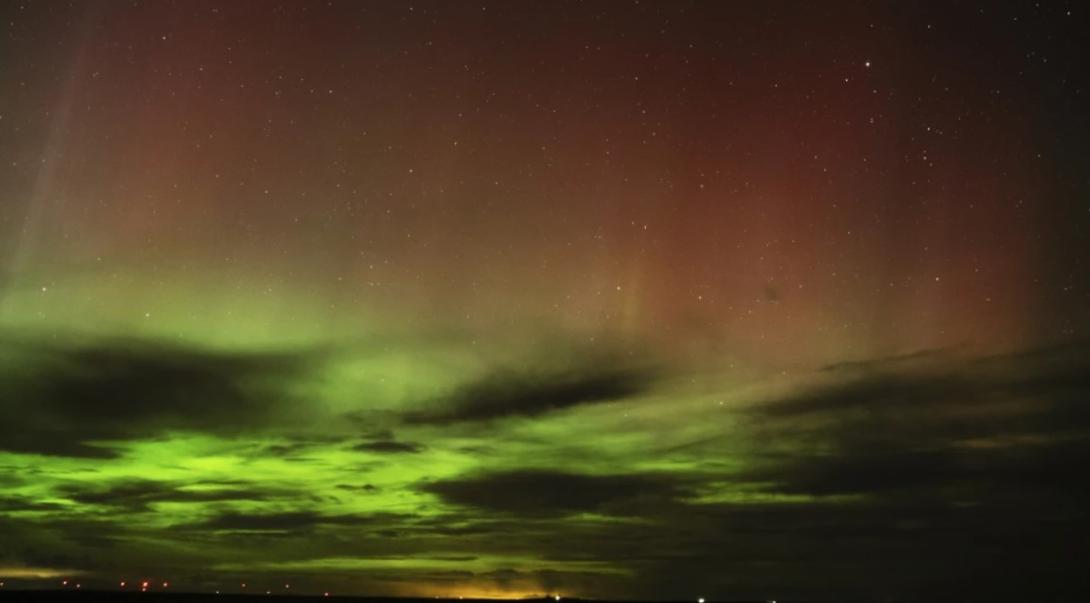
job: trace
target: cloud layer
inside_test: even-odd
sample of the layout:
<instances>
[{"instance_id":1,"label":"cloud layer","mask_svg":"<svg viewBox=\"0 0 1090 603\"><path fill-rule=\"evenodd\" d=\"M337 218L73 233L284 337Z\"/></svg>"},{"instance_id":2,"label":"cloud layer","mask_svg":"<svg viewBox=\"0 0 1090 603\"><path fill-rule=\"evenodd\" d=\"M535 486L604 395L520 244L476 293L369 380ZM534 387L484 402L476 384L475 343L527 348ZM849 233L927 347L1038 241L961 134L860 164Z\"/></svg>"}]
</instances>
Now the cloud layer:
<instances>
[{"instance_id":1,"label":"cloud layer","mask_svg":"<svg viewBox=\"0 0 1090 603\"><path fill-rule=\"evenodd\" d=\"M928 597L1072 592L1057 577L1076 571L1090 526L1084 510L1090 496L1083 474L1090 470L1090 347L1074 345L987 357L947 351L828 367L782 387L753 390L725 406L656 370L636 370L610 361L561 372L546 358L538 370L515 374L499 367L449 388L449 395L405 399L400 407L382 409L383 425L360 426L368 404L331 408L322 421L298 421L291 411L335 361L312 354L223 353L150 342L80 340L66 344L6 340L0 366L3 407L1 529L8 534L0 561L50 576L53 568L85 572L85 582L140 566L200 585L280 579L286 572L302 587L341 587L394 593L513 592L559 590L593 596L625 593L668 597L681 579L701 592L748 597ZM224 560L215 579L201 573L209 558Z\"/></svg>"}]
</instances>

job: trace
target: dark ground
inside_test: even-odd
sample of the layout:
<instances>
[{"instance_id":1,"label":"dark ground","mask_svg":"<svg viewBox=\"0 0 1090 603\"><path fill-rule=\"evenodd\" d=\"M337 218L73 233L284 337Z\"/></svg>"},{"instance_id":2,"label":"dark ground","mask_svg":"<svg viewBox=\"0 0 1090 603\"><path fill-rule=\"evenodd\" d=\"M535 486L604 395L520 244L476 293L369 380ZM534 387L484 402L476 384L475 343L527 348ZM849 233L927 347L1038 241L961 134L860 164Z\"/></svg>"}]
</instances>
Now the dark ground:
<instances>
[{"instance_id":1,"label":"dark ground","mask_svg":"<svg viewBox=\"0 0 1090 603\"><path fill-rule=\"evenodd\" d=\"M142 592L134 591L128 592L81 590L22 590L2 589L0 593L0 601L10 601L44 603L67 603L97 601L155 603L241 603L271 598L286 599L301 603L335 600L339 602L380 603L496 603L496 599L427 599L372 597L332 596L266 594L230 594ZM606 601L565 598L564 603L626 603L621 601ZM553 598L518 599L517 601L530 603L553 603ZM729 601L712 601L708 603L747 603L744 599ZM694 603L689 601L679 602L664 601L655 603ZM790 603L779 599L776 603Z\"/></svg>"}]
</instances>

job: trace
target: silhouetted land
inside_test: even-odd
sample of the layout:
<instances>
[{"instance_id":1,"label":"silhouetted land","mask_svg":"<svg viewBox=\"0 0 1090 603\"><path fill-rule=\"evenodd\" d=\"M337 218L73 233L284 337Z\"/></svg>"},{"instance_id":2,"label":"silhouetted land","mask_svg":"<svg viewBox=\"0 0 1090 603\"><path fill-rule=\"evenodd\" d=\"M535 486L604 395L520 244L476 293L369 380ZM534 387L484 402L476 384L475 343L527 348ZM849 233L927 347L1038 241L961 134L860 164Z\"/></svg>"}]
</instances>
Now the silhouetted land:
<instances>
[{"instance_id":1,"label":"silhouetted land","mask_svg":"<svg viewBox=\"0 0 1090 603\"><path fill-rule=\"evenodd\" d=\"M186 593L98 591L90 590L19 590L5 589L0 591L0 601L10 601L44 603L66 603L98 601L121 603L199 603L254 602L261 599L288 599L298 603L326 601L370 603L497 603L497 599L451 599L336 596L267 594L211 593ZM565 598L564 603L627 603L619 600L609 601ZM552 597L519 599L515 601L534 603L553 603ZM708 603L747 603L747 599L746 600L711 601ZM653 603L693 603L689 601L663 601ZM790 603L780 599L777 603ZM763 600L752 603L768 603ZM646 600L638 603L651 603Z\"/></svg>"}]
</instances>

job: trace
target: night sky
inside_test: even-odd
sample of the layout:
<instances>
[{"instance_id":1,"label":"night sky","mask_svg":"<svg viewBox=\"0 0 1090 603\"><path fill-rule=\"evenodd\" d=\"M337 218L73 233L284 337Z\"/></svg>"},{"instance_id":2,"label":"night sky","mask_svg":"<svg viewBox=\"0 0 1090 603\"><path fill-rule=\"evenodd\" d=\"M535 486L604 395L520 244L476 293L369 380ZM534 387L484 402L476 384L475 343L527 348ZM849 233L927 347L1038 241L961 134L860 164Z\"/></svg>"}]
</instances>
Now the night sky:
<instances>
[{"instance_id":1,"label":"night sky","mask_svg":"<svg viewBox=\"0 0 1090 603\"><path fill-rule=\"evenodd\" d=\"M1090 549L1090 12L1082 3L838 2L80 2L7 0L0 13L0 588L150 588L202 591L444 596L699 598L1051 596L1085 591Z\"/></svg>"}]
</instances>

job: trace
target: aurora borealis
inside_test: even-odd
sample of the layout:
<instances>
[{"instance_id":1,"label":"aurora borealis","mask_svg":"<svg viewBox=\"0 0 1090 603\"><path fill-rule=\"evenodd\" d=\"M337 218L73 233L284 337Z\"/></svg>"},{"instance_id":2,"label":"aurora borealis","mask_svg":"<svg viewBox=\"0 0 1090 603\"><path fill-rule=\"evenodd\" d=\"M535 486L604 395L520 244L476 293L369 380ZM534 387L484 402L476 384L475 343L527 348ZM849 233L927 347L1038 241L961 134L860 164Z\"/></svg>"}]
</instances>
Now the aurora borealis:
<instances>
[{"instance_id":1,"label":"aurora borealis","mask_svg":"<svg viewBox=\"0 0 1090 603\"><path fill-rule=\"evenodd\" d=\"M520 597L533 595L686 600L1057 596L1081 592L1090 539L1090 214L1087 10L1080 4L927 3L42 1L13 1L0 6L0 576L3 588L113 588L146 580L189 591Z\"/></svg>"}]
</instances>

